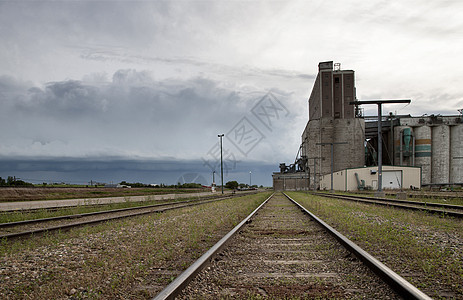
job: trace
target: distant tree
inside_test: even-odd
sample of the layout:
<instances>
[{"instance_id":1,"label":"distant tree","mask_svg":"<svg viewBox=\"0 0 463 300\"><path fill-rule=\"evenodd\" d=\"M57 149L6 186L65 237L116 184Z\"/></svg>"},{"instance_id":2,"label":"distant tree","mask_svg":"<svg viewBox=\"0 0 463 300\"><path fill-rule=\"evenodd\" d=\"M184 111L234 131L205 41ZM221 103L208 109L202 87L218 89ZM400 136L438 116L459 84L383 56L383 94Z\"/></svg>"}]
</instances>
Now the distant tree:
<instances>
[{"instance_id":1,"label":"distant tree","mask_svg":"<svg viewBox=\"0 0 463 300\"><path fill-rule=\"evenodd\" d=\"M131 186L133 188L141 188L149 186L149 185L142 183L138 182L132 183L124 181L120 182L120 185Z\"/></svg>"},{"instance_id":2,"label":"distant tree","mask_svg":"<svg viewBox=\"0 0 463 300\"><path fill-rule=\"evenodd\" d=\"M234 189L238 188L238 182L236 181L228 181L225 185L225 187L230 189Z\"/></svg>"},{"instance_id":3,"label":"distant tree","mask_svg":"<svg viewBox=\"0 0 463 300\"><path fill-rule=\"evenodd\" d=\"M26 187L33 186L33 184L22 180L16 179L16 178L12 176L8 176L7 180L6 181L2 178L0 176L0 186L19 186Z\"/></svg>"},{"instance_id":4,"label":"distant tree","mask_svg":"<svg viewBox=\"0 0 463 300\"><path fill-rule=\"evenodd\" d=\"M199 183L185 183L181 185L178 187L185 188L200 188L203 186Z\"/></svg>"}]
</instances>

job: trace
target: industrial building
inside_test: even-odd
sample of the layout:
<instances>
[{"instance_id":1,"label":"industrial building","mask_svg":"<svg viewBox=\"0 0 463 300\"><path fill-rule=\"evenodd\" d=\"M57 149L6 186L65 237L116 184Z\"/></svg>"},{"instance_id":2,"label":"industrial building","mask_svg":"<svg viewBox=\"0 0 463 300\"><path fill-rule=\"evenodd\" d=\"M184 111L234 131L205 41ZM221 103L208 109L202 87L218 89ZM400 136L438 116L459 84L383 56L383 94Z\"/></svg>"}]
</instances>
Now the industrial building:
<instances>
[{"instance_id":1,"label":"industrial building","mask_svg":"<svg viewBox=\"0 0 463 300\"><path fill-rule=\"evenodd\" d=\"M319 63L317 76L309 100L309 120L302 134L302 139L296 160L293 164L280 163L280 171L273 174L274 190L302 190L327 188L326 183L333 172L333 189L348 190L368 188L377 188L373 176L376 172L374 166L378 166L378 117L365 117L359 107L351 103L356 100L355 75L354 70L341 70L340 64L330 61ZM385 176L380 180L384 188L420 188L424 185L440 185L463 184L463 120L460 109L460 115L449 116L429 115L414 117L407 115L389 115L381 116L382 158Z\"/></svg>"},{"instance_id":2,"label":"industrial building","mask_svg":"<svg viewBox=\"0 0 463 300\"><path fill-rule=\"evenodd\" d=\"M344 191L364 190L369 188L376 190L378 186L377 166L371 167L355 168L338 171L333 173L333 190ZM421 172L421 168L417 167L389 166L384 166L382 180L384 189L419 189L421 186L420 178ZM320 182L320 190L331 190L331 174L321 176Z\"/></svg>"}]
</instances>

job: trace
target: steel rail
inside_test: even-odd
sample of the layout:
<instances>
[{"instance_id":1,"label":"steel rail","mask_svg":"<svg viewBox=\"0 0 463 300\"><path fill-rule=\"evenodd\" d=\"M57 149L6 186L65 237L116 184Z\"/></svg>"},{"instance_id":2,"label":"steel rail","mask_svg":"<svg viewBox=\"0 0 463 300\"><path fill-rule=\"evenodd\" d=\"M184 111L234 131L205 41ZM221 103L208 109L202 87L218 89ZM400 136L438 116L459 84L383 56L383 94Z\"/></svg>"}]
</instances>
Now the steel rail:
<instances>
[{"instance_id":1,"label":"steel rail","mask_svg":"<svg viewBox=\"0 0 463 300\"><path fill-rule=\"evenodd\" d=\"M328 231L332 235L347 249L354 254L382 279L401 296L405 299L409 299L430 300L431 298L422 292L396 273L376 259L360 247L330 226L297 202L283 192L286 197L300 208L304 212Z\"/></svg>"},{"instance_id":2,"label":"steel rail","mask_svg":"<svg viewBox=\"0 0 463 300\"><path fill-rule=\"evenodd\" d=\"M439 209L428 208L427 206L433 206L444 207L444 206L450 209L458 209L463 210L463 207L458 205L452 205L444 204L440 205L436 203L432 203L432 205L429 203L422 203L415 201L406 201L418 206L412 206L404 204L398 204L406 200L401 200L382 198L367 197L363 197L348 195L340 195L328 193L321 193L311 192L311 194L324 197L340 199L380 205L400 208L412 210L417 210L440 214L459 218L463 218L463 212L459 212L447 210Z\"/></svg>"},{"instance_id":3,"label":"steel rail","mask_svg":"<svg viewBox=\"0 0 463 300\"><path fill-rule=\"evenodd\" d=\"M77 205L61 206L57 206L41 208L32 208L22 209L2 210L0 211L0 215L4 215L12 213L32 213L43 210L44 211L57 211L66 209L70 209L82 206L89 207L99 207L110 204L108 203L104 203L106 204L85 204ZM68 200L66 199L57 199L60 200ZM37 200L40 201L42 200Z\"/></svg>"},{"instance_id":4,"label":"steel rail","mask_svg":"<svg viewBox=\"0 0 463 300\"><path fill-rule=\"evenodd\" d=\"M74 223L32 230L8 234L0 235L0 240L4 239L8 240L12 240L17 238L50 232L61 230L66 230L74 227L78 227L82 226L95 224L125 218L144 215L147 214L164 212L165 211L187 207L204 204L217 201L221 201L230 198L227 197L223 198L215 199L203 201L180 205L175 205L171 207L167 207L153 210L135 213L127 215L110 217L100 219Z\"/></svg>"},{"instance_id":5,"label":"steel rail","mask_svg":"<svg viewBox=\"0 0 463 300\"><path fill-rule=\"evenodd\" d=\"M417 194L411 193L406 193L407 195L407 197L414 198L436 198L443 199L441 198L448 199L463 199L463 195L445 195L433 194L429 194L415 193ZM384 194L391 196L396 196L396 193L392 192L387 192ZM361 194L363 193L358 193Z\"/></svg>"},{"instance_id":6,"label":"steel rail","mask_svg":"<svg viewBox=\"0 0 463 300\"><path fill-rule=\"evenodd\" d=\"M341 195L341 196L353 198L358 198L370 200L375 200L386 201L395 203L410 204L422 206L437 207L451 209L463 210L463 206L459 205L455 205L442 203L428 202L424 202L409 200L402 200L387 198L379 198L367 196L347 195ZM336 195L338 194L328 193L330 195ZM322 194L324 193L320 193L318 194Z\"/></svg>"},{"instance_id":7,"label":"steel rail","mask_svg":"<svg viewBox=\"0 0 463 300\"><path fill-rule=\"evenodd\" d=\"M154 300L174 299L188 284L210 261L216 253L222 249L230 239L234 235L255 215L257 211L267 203L269 199L273 197L275 193L271 195L249 215L228 233L218 242L182 273L153 299Z\"/></svg>"}]
</instances>

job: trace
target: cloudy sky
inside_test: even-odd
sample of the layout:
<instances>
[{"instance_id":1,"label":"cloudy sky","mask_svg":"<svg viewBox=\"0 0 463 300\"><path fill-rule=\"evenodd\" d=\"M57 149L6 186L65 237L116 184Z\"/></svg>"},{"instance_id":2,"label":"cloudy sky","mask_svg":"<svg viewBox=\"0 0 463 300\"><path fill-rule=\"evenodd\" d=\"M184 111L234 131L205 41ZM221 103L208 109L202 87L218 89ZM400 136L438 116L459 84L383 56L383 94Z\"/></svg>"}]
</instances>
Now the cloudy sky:
<instances>
[{"instance_id":1,"label":"cloudy sky","mask_svg":"<svg viewBox=\"0 0 463 300\"><path fill-rule=\"evenodd\" d=\"M392 111L402 114L458 114L457 109L463 108L462 70L463 54L463 1L165 1L6 1L0 0L0 176L14 175L37 181L65 180L70 182L135 180L145 182L174 183L185 174L199 174L210 184L212 171L217 169L218 134L224 133L223 145L227 171L224 181L249 182L249 170L256 184L271 185L271 171L277 171L279 162L293 163L300 143L300 136L308 118L308 99L316 75L318 62L331 60L341 63L341 68L356 70L357 99L412 99L411 105L392 105L383 109L385 113ZM373 106L365 111L368 116L376 114Z\"/></svg>"}]
</instances>

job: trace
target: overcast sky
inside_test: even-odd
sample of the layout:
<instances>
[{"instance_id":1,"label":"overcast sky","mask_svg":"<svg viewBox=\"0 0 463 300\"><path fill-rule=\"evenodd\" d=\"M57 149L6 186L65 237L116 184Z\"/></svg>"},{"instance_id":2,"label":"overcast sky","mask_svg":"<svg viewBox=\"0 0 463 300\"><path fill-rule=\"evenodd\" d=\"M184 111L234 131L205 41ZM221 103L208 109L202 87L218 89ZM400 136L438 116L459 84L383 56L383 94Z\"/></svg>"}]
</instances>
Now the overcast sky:
<instances>
[{"instance_id":1,"label":"overcast sky","mask_svg":"<svg viewBox=\"0 0 463 300\"><path fill-rule=\"evenodd\" d=\"M172 178L187 172L197 172L207 177L216 166L218 134L224 133L224 148L229 170L228 179L247 182L247 169L255 169L256 184L271 184L270 165L277 171L279 162L293 162L300 144L300 137L308 119L308 100L320 61L340 62L342 68L356 71L357 98L361 100L376 99L412 99L411 105L393 105L383 108L385 114L391 111L401 114L458 114L457 109L463 108L462 70L463 54L463 2L459 1L96 1L0 1L0 157L3 162L40 160L95 161L167 161L191 166L184 170L178 169ZM18 168L1 165L0 176L14 175ZM43 162L34 172L48 172L54 167ZM376 107L366 109L367 114L374 116ZM23 164L23 176L29 176ZM232 177L241 168L238 179ZM162 176L152 180L162 181Z\"/></svg>"}]
</instances>

